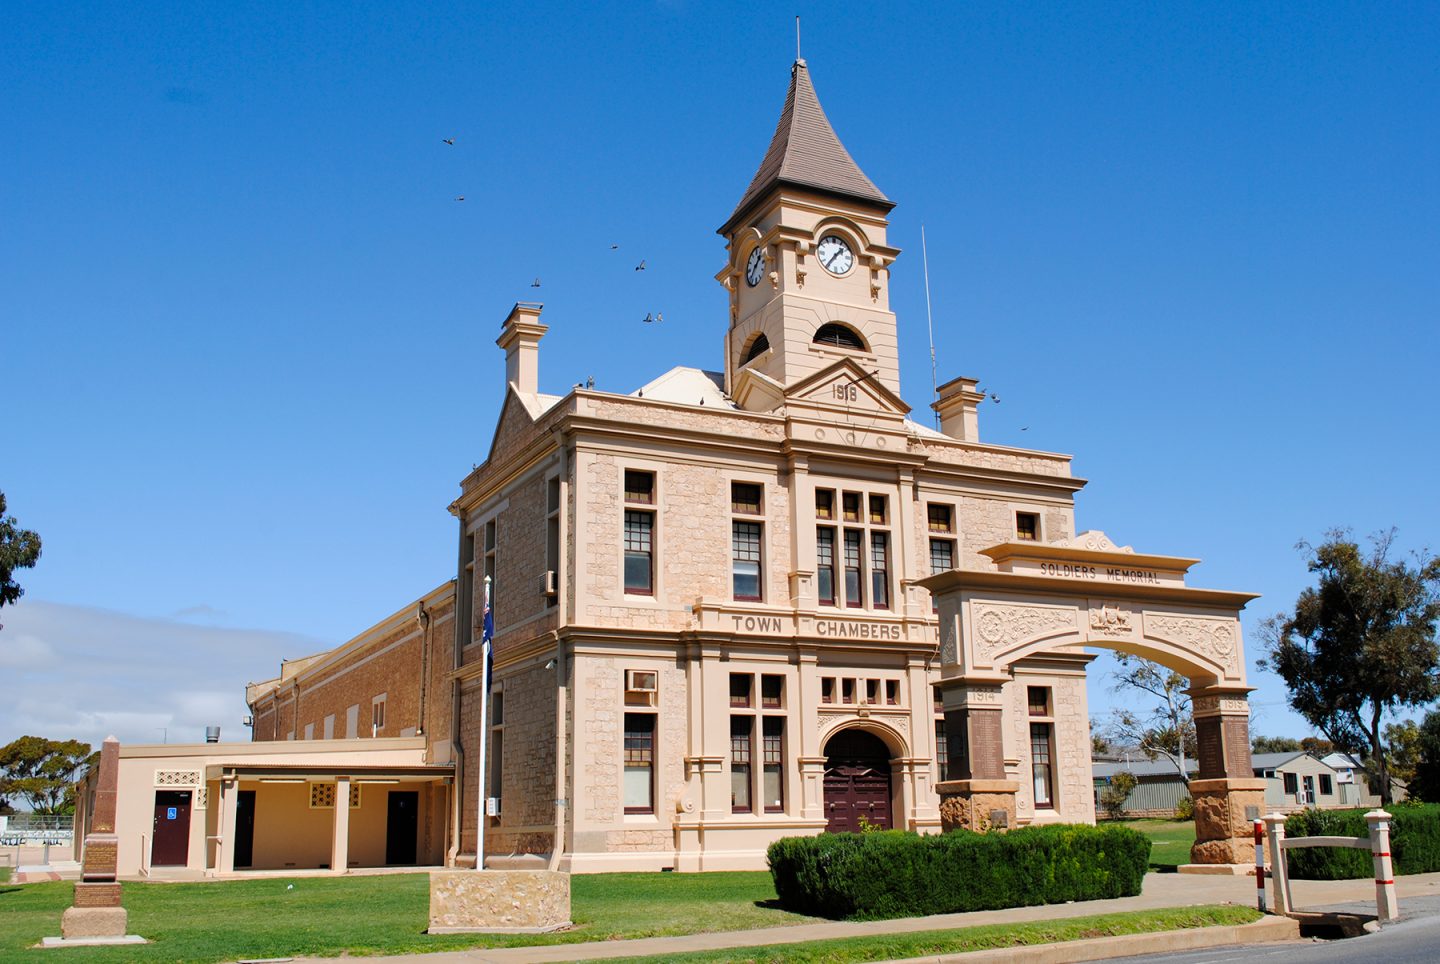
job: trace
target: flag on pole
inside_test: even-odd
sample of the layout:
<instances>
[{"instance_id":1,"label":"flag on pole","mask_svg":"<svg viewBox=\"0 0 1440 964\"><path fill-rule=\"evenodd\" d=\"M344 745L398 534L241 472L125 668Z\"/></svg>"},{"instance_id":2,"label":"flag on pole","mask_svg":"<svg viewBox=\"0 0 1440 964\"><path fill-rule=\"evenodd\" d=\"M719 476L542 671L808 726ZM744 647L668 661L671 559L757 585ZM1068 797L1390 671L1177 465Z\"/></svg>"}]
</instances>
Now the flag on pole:
<instances>
[{"instance_id":1,"label":"flag on pole","mask_svg":"<svg viewBox=\"0 0 1440 964\"><path fill-rule=\"evenodd\" d=\"M490 685L493 666L493 643L494 629L493 614L490 594L491 586L490 581L487 577L485 587L485 600L484 604L481 639L485 661L485 684L487 693Z\"/></svg>"}]
</instances>

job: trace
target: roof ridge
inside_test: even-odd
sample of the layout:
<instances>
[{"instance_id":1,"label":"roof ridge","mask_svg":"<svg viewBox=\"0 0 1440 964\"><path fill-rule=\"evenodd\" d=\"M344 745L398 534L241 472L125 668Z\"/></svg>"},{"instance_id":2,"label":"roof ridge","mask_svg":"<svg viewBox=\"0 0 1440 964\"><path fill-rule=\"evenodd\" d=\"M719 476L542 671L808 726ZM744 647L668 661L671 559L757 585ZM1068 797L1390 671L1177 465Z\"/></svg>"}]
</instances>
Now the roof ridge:
<instances>
[{"instance_id":1,"label":"roof ridge","mask_svg":"<svg viewBox=\"0 0 1440 964\"><path fill-rule=\"evenodd\" d=\"M794 184L875 203L888 209L895 206L862 171L839 139L820 104L804 60L799 58L792 67L791 79L784 106L770 143L757 171L727 223L727 228L777 183Z\"/></svg>"}]
</instances>

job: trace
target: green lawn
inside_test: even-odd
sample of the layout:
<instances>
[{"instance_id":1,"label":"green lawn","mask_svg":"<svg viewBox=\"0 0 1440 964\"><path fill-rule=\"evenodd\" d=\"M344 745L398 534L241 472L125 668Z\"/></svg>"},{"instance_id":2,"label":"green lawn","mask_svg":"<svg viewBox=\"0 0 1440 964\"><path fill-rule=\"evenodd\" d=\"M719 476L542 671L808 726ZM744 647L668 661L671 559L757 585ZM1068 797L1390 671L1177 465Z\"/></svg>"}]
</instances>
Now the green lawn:
<instances>
[{"instance_id":1,"label":"green lawn","mask_svg":"<svg viewBox=\"0 0 1440 964\"><path fill-rule=\"evenodd\" d=\"M1119 821L1123 825L1138 830L1151 838L1153 845L1150 861L1150 871L1174 871L1178 865L1190 863L1190 849L1195 840L1195 826L1193 820L1180 820L1157 818Z\"/></svg>"},{"instance_id":2,"label":"green lawn","mask_svg":"<svg viewBox=\"0 0 1440 964\"><path fill-rule=\"evenodd\" d=\"M152 939L153 945L49 952L67 959L83 955L85 962L172 961L200 962L287 956L419 952L478 946L504 946L622 939L804 923L813 919L771 907L775 894L767 871L695 874L636 873L574 876L572 880L572 914L576 928L555 935L428 935L428 876L421 874L328 878L276 878L204 883L127 883L123 899L130 913L130 931ZM0 961L34 959L22 949L59 932L60 915L71 902L73 885L62 882L0 887Z\"/></svg>"},{"instance_id":3,"label":"green lawn","mask_svg":"<svg viewBox=\"0 0 1440 964\"><path fill-rule=\"evenodd\" d=\"M952 954L998 948L1020 947L1076 940L1212 926L1248 924L1263 917L1258 911L1247 907L1216 905L1101 915L1053 921L983 926L950 930L879 935L874 936L647 957L612 959L612 964L699 964L703 962L735 962L739 964L844 964Z\"/></svg>"}]
</instances>

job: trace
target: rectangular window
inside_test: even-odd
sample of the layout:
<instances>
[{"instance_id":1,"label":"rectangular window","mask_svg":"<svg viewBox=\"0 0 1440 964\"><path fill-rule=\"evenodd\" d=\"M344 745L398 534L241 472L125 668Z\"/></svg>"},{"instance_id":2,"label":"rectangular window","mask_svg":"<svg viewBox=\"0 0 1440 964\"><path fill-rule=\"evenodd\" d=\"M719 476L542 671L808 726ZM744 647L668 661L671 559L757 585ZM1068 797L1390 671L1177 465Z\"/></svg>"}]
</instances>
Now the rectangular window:
<instances>
[{"instance_id":1,"label":"rectangular window","mask_svg":"<svg viewBox=\"0 0 1440 964\"><path fill-rule=\"evenodd\" d=\"M821 679L821 702L827 704L833 704L835 701L835 678L831 677L826 677Z\"/></svg>"},{"instance_id":2,"label":"rectangular window","mask_svg":"<svg viewBox=\"0 0 1440 964\"><path fill-rule=\"evenodd\" d=\"M749 674L731 674L729 682L730 706L737 708L749 708L751 704L751 694L753 677Z\"/></svg>"},{"instance_id":3,"label":"rectangular window","mask_svg":"<svg viewBox=\"0 0 1440 964\"><path fill-rule=\"evenodd\" d=\"M323 738L328 740L334 738L335 718L335 714L330 714L324 717L323 726Z\"/></svg>"},{"instance_id":4,"label":"rectangular window","mask_svg":"<svg viewBox=\"0 0 1440 964\"><path fill-rule=\"evenodd\" d=\"M871 495L868 500L869 510L869 523L883 525L887 523L887 500L885 496L879 495Z\"/></svg>"},{"instance_id":5,"label":"rectangular window","mask_svg":"<svg viewBox=\"0 0 1440 964\"><path fill-rule=\"evenodd\" d=\"M761 486L757 484L733 482L731 486L732 496L732 512L756 515L761 514Z\"/></svg>"},{"instance_id":6,"label":"rectangular window","mask_svg":"<svg viewBox=\"0 0 1440 964\"><path fill-rule=\"evenodd\" d=\"M314 722L305 724L303 735L304 740L314 740Z\"/></svg>"},{"instance_id":7,"label":"rectangular window","mask_svg":"<svg viewBox=\"0 0 1440 964\"><path fill-rule=\"evenodd\" d=\"M865 684L866 703L873 705L879 704L880 680L876 679L866 679Z\"/></svg>"},{"instance_id":8,"label":"rectangular window","mask_svg":"<svg viewBox=\"0 0 1440 964\"><path fill-rule=\"evenodd\" d=\"M751 812L752 738L754 718L749 716L733 716L731 720L731 764L732 812Z\"/></svg>"},{"instance_id":9,"label":"rectangular window","mask_svg":"<svg viewBox=\"0 0 1440 964\"><path fill-rule=\"evenodd\" d=\"M625 593L630 594L653 595L653 512L626 510L624 514L625 576Z\"/></svg>"},{"instance_id":10,"label":"rectangular window","mask_svg":"<svg viewBox=\"0 0 1440 964\"><path fill-rule=\"evenodd\" d=\"M493 519L485 523L483 541L484 558L483 563L483 575L488 582L481 585L482 607L486 599L484 586L489 585L488 599L492 607L492 618L497 607L495 602L498 600L496 582L497 568L496 563L498 539L498 520ZM494 621L498 626L499 620L495 617Z\"/></svg>"},{"instance_id":11,"label":"rectangular window","mask_svg":"<svg viewBox=\"0 0 1440 964\"><path fill-rule=\"evenodd\" d=\"M1298 781L1296 773L1285 772L1282 774L1283 782L1283 792L1286 794L1298 794Z\"/></svg>"},{"instance_id":12,"label":"rectangular window","mask_svg":"<svg viewBox=\"0 0 1440 964\"><path fill-rule=\"evenodd\" d=\"M948 740L944 720L935 720L935 731L936 759L938 774L938 780L943 781L948 779Z\"/></svg>"},{"instance_id":13,"label":"rectangular window","mask_svg":"<svg viewBox=\"0 0 1440 964\"><path fill-rule=\"evenodd\" d=\"M1039 537L1039 517L1037 513L1016 512L1016 536L1019 541L1037 541Z\"/></svg>"},{"instance_id":14,"label":"rectangular window","mask_svg":"<svg viewBox=\"0 0 1440 964\"><path fill-rule=\"evenodd\" d=\"M488 789L488 795L496 800L498 804L502 796L503 780L504 729L497 726L492 732L490 767L490 775Z\"/></svg>"},{"instance_id":15,"label":"rectangular window","mask_svg":"<svg viewBox=\"0 0 1440 964\"><path fill-rule=\"evenodd\" d=\"M844 532L844 582L845 606L852 608L861 608L864 604L862 589L862 531L847 529Z\"/></svg>"},{"instance_id":16,"label":"rectangular window","mask_svg":"<svg viewBox=\"0 0 1440 964\"><path fill-rule=\"evenodd\" d=\"M832 606L836 604L835 563L835 532L833 528L823 527L817 529L817 592L819 604Z\"/></svg>"},{"instance_id":17,"label":"rectangular window","mask_svg":"<svg viewBox=\"0 0 1440 964\"><path fill-rule=\"evenodd\" d=\"M550 576L551 584L558 589L560 548L560 520L559 516L560 482L558 477L547 480L546 560L545 567ZM547 608L558 606L558 591L553 591L547 588L545 595Z\"/></svg>"},{"instance_id":18,"label":"rectangular window","mask_svg":"<svg viewBox=\"0 0 1440 964\"><path fill-rule=\"evenodd\" d=\"M625 713L624 719L624 808L626 813L646 814L654 812L653 802L655 727L656 715L647 713Z\"/></svg>"},{"instance_id":19,"label":"rectangular window","mask_svg":"<svg viewBox=\"0 0 1440 964\"><path fill-rule=\"evenodd\" d=\"M842 509L844 521L856 522L860 521L860 510L861 498L858 493L843 493L842 498Z\"/></svg>"},{"instance_id":20,"label":"rectangular window","mask_svg":"<svg viewBox=\"0 0 1440 964\"><path fill-rule=\"evenodd\" d=\"M871 532L871 591L872 607L880 609L889 608L888 579L888 534L880 532Z\"/></svg>"},{"instance_id":21,"label":"rectangular window","mask_svg":"<svg viewBox=\"0 0 1440 964\"><path fill-rule=\"evenodd\" d=\"M1334 790L1332 776L1322 773L1319 777L1319 789L1320 795L1329 796L1334 794Z\"/></svg>"},{"instance_id":22,"label":"rectangular window","mask_svg":"<svg viewBox=\"0 0 1440 964\"><path fill-rule=\"evenodd\" d=\"M951 506L931 503L927 505L928 529L933 532L953 532L952 511Z\"/></svg>"},{"instance_id":23,"label":"rectangular window","mask_svg":"<svg viewBox=\"0 0 1440 964\"><path fill-rule=\"evenodd\" d=\"M1028 711L1030 716L1049 716L1049 688L1032 686L1027 688Z\"/></svg>"},{"instance_id":24,"label":"rectangular window","mask_svg":"<svg viewBox=\"0 0 1440 964\"><path fill-rule=\"evenodd\" d=\"M764 810L768 812L781 812L784 808L783 781L783 768L784 718L779 716L768 716L763 718L763 763L762 787Z\"/></svg>"},{"instance_id":25,"label":"rectangular window","mask_svg":"<svg viewBox=\"0 0 1440 964\"><path fill-rule=\"evenodd\" d=\"M930 569L932 575L950 571L954 568L954 545L952 541L947 539L937 539L933 538L929 540L930 558Z\"/></svg>"},{"instance_id":26,"label":"rectangular window","mask_svg":"<svg viewBox=\"0 0 1440 964\"><path fill-rule=\"evenodd\" d=\"M383 695L372 700L372 736L377 736L380 732L384 730L385 724L386 697Z\"/></svg>"},{"instance_id":27,"label":"rectangular window","mask_svg":"<svg viewBox=\"0 0 1440 964\"><path fill-rule=\"evenodd\" d=\"M842 678L841 682L842 694L842 702L846 704L855 704L856 682L854 678Z\"/></svg>"},{"instance_id":28,"label":"rectangular window","mask_svg":"<svg viewBox=\"0 0 1440 964\"><path fill-rule=\"evenodd\" d=\"M490 703L491 721L491 726L498 726L504 724L504 695L503 691L496 691L492 692Z\"/></svg>"},{"instance_id":29,"label":"rectangular window","mask_svg":"<svg viewBox=\"0 0 1440 964\"><path fill-rule=\"evenodd\" d=\"M760 574L761 562L762 525L758 523L734 521L732 525L732 552L733 598L737 600L758 600L762 599Z\"/></svg>"},{"instance_id":30,"label":"rectangular window","mask_svg":"<svg viewBox=\"0 0 1440 964\"><path fill-rule=\"evenodd\" d=\"M816 514L817 518L824 519L834 519L834 490L818 490L815 492Z\"/></svg>"},{"instance_id":31,"label":"rectangular window","mask_svg":"<svg viewBox=\"0 0 1440 964\"><path fill-rule=\"evenodd\" d=\"M1035 806L1042 809L1054 809L1052 770L1051 737L1052 728L1050 724L1034 723L1030 725L1030 737Z\"/></svg>"},{"instance_id":32,"label":"rectangular window","mask_svg":"<svg viewBox=\"0 0 1440 964\"><path fill-rule=\"evenodd\" d=\"M647 504L654 504L654 497L655 478L654 473L635 470L626 470L624 474L625 501L630 503Z\"/></svg>"},{"instance_id":33,"label":"rectangular window","mask_svg":"<svg viewBox=\"0 0 1440 964\"><path fill-rule=\"evenodd\" d=\"M762 675L761 680L761 706L765 709L780 709L782 704L784 677L776 675Z\"/></svg>"},{"instance_id":34,"label":"rectangular window","mask_svg":"<svg viewBox=\"0 0 1440 964\"><path fill-rule=\"evenodd\" d=\"M898 705L899 701L899 680L884 680L885 694L885 701L887 705Z\"/></svg>"}]
</instances>

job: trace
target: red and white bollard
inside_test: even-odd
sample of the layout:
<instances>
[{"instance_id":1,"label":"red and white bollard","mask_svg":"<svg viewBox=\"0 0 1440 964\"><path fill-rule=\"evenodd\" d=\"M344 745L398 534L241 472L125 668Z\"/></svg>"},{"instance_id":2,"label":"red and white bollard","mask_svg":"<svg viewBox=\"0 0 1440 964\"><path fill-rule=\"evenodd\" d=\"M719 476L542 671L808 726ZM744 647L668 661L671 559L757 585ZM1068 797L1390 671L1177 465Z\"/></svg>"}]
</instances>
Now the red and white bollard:
<instances>
[{"instance_id":1,"label":"red and white bollard","mask_svg":"<svg viewBox=\"0 0 1440 964\"><path fill-rule=\"evenodd\" d=\"M1365 815L1369 830L1376 882L1377 917L1381 920L1394 920L1399 918L1398 903L1394 881L1393 864L1390 850L1389 813L1381 809L1376 809Z\"/></svg>"},{"instance_id":2,"label":"red and white bollard","mask_svg":"<svg viewBox=\"0 0 1440 964\"><path fill-rule=\"evenodd\" d=\"M1257 817L1253 822L1255 857L1255 873L1257 884L1257 909L1262 913L1266 913L1266 900L1265 881L1266 877L1264 847L1264 821Z\"/></svg>"}]
</instances>

